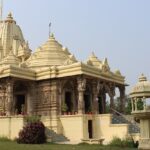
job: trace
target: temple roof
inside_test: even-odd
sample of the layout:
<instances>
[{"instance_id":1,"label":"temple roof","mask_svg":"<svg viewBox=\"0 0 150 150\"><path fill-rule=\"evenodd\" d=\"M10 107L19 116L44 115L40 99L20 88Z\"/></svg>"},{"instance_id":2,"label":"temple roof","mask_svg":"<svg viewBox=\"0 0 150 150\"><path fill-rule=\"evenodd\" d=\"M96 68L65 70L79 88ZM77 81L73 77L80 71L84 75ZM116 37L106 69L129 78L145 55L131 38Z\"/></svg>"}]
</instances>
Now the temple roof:
<instances>
[{"instance_id":1,"label":"temple roof","mask_svg":"<svg viewBox=\"0 0 150 150\"><path fill-rule=\"evenodd\" d=\"M13 53L13 51L11 50L8 55L8 56L4 58L1 62L1 65L11 65L9 64L13 65L18 66L20 61L19 60Z\"/></svg>"},{"instance_id":2,"label":"temple roof","mask_svg":"<svg viewBox=\"0 0 150 150\"><path fill-rule=\"evenodd\" d=\"M102 65L102 63L95 55L93 51L92 53L89 57L86 63L87 64L101 69Z\"/></svg>"},{"instance_id":3,"label":"temple roof","mask_svg":"<svg viewBox=\"0 0 150 150\"><path fill-rule=\"evenodd\" d=\"M6 19L0 22L0 74L0 78L9 76L33 80L41 80L53 78L60 78L64 77L73 76L84 75L108 81L114 82L117 84L121 84L125 85L124 80L124 76L121 75L120 71L116 71L115 73L111 71L108 63L107 58L101 61L96 57L94 53L91 54L86 63L81 62L76 59L74 55L69 52L68 48L64 47L55 39L54 34L51 34L47 41L35 50L32 54L28 44L24 39L22 32L20 28L16 23L11 13L9 13Z\"/></svg>"},{"instance_id":4,"label":"temple roof","mask_svg":"<svg viewBox=\"0 0 150 150\"><path fill-rule=\"evenodd\" d=\"M54 34L51 34L51 35L48 40L48 41L38 48L35 51L30 57L27 61L27 66L31 68L47 67L54 66L59 66L71 64L77 62L76 58L69 52L67 48L63 48L61 44L55 39Z\"/></svg>"},{"instance_id":5,"label":"temple roof","mask_svg":"<svg viewBox=\"0 0 150 150\"><path fill-rule=\"evenodd\" d=\"M98 59L94 53L93 51L92 53L86 62L86 64L97 68L104 72L110 72L110 68L108 63L107 58L103 58L105 59L102 61Z\"/></svg>"},{"instance_id":6,"label":"temple roof","mask_svg":"<svg viewBox=\"0 0 150 150\"><path fill-rule=\"evenodd\" d=\"M143 73L139 78L139 80L137 84L132 88L131 93L130 92L131 97L141 97L145 96L146 97L150 97L150 81L148 81L146 77L145 77Z\"/></svg>"}]
</instances>

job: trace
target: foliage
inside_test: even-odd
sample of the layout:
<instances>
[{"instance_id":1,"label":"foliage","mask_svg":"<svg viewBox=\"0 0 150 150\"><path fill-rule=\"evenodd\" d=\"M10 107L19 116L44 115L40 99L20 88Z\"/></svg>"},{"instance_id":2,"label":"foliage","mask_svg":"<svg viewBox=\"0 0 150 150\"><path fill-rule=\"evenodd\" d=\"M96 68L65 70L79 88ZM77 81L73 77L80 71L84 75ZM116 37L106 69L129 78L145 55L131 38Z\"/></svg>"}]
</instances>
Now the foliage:
<instances>
[{"instance_id":1,"label":"foliage","mask_svg":"<svg viewBox=\"0 0 150 150\"><path fill-rule=\"evenodd\" d=\"M125 108L125 113L127 114L131 114L132 109L131 98L128 97L126 100L127 104ZM143 102L140 98L140 100L138 100L137 105L137 109L139 110L143 110Z\"/></svg>"},{"instance_id":2,"label":"foliage","mask_svg":"<svg viewBox=\"0 0 150 150\"><path fill-rule=\"evenodd\" d=\"M131 139L121 139L117 137L114 137L110 143L107 145L111 146L124 147L134 147L135 145L133 140Z\"/></svg>"},{"instance_id":3,"label":"foliage","mask_svg":"<svg viewBox=\"0 0 150 150\"><path fill-rule=\"evenodd\" d=\"M131 99L129 98L125 101L127 101L127 104L125 108L125 114L130 115L132 110L132 108Z\"/></svg>"},{"instance_id":4,"label":"foliage","mask_svg":"<svg viewBox=\"0 0 150 150\"><path fill-rule=\"evenodd\" d=\"M106 112L104 113L110 113L110 104L107 100L106 102Z\"/></svg>"},{"instance_id":5,"label":"foliage","mask_svg":"<svg viewBox=\"0 0 150 150\"><path fill-rule=\"evenodd\" d=\"M62 109L62 112L66 112L68 109L67 104L64 102L61 109Z\"/></svg>"},{"instance_id":6,"label":"foliage","mask_svg":"<svg viewBox=\"0 0 150 150\"><path fill-rule=\"evenodd\" d=\"M140 100L138 100L137 105L137 109L139 110L143 110L143 102L140 98Z\"/></svg>"},{"instance_id":7,"label":"foliage","mask_svg":"<svg viewBox=\"0 0 150 150\"><path fill-rule=\"evenodd\" d=\"M2 136L4 137L0 137L0 142L4 142L11 141L8 137Z\"/></svg>"},{"instance_id":8,"label":"foliage","mask_svg":"<svg viewBox=\"0 0 150 150\"><path fill-rule=\"evenodd\" d=\"M31 120L31 122L27 122L26 126L24 126L22 130L19 133L19 138L17 140L18 143L31 144L39 144L44 143L46 142L45 127L43 123L39 121L35 121Z\"/></svg>"},{"instance_id":9,"label":"foliage","mask_svg":"<svg viewBox=\"0 0 150 150\"><path fill-rule=\"evenodd\" d=\"M39 122L40 120L40 116L27 116L25 119L26 122L29 123Z\"/></svg>"}]
</instances>

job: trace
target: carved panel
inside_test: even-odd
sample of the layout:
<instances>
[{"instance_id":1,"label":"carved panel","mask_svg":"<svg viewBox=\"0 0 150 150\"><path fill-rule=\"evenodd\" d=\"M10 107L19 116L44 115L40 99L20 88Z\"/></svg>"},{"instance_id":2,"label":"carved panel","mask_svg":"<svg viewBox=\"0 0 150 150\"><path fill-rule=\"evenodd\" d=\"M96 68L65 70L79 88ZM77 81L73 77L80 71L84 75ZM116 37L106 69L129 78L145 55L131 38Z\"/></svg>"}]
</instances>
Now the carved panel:
<instances>
[{"instance_id":1,"label":"carved panel","mask_svg":"<svg viewBox=\"0 0 150 150\"><path fill-rule=\"evenodd\" d=\"M86 88L86 79L84 78L78 78L77 83L78 81L78 91L84 91Z\"/></svg>"}]
</instances>

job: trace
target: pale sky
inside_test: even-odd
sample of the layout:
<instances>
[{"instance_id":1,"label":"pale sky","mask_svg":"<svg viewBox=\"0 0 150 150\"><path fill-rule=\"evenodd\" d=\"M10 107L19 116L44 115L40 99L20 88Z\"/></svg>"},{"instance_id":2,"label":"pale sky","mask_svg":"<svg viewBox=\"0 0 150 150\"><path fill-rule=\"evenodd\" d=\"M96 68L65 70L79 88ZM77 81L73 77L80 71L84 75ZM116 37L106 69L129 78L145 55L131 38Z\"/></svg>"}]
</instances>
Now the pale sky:
<instances>
[{"instance_id":1,"label":"pale sky","mask_svg":"<svg viewBox=\"0 0 150 150\"><path fill-rule=\"evenodd\" d=\"M150 79L150 8L150 0L3 0L4 2L3 17L4 19L11 10L15 19L20 26L23 32L25 39L28 40L31 48L33 50L45 42L48 38L48 26L51 21L52 25L51 31L55 34L56 39L64 46L68 47L71 53L75 55L77 59L81 61L85 61L91 53L93 51L96 55L101 60L105 57L107 57L112 71L119 69L126 78L126 83L130 84L130 87L127 88L127 94L130 89L136 82L139 75L143 73Z\"/></svg>"}]
</instances>

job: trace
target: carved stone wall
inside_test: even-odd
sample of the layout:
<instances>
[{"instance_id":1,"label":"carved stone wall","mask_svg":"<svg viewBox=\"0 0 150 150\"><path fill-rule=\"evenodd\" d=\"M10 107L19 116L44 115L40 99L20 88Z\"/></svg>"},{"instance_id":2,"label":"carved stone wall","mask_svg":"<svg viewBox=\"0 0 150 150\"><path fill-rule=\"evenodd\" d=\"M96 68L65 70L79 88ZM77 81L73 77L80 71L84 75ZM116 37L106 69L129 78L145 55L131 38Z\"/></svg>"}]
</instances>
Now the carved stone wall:
<instances>
[{"instance_id":1,"label":"carved stone wall","mask_svg":"<svg viewBox=\"0 0 150 150\"><path fill-rule=\"evenodd\" d=\"M3 113L5 112L6 108L5 106L7 105L6 102L6 85L4 80L1 80L0 83L0 112Z\"/></svg>"},{"instance_id":2,"label":"carved stone wall","mask_svg":"<svg viewBox=\"0 0 150 150\"><path fill-rule=\"evenodd\" d=\"M56 99L57 101L56 97L57 91L56 85L56 81L40 81L37 85L37 97L36 110L37 114L46 116L51 114L51 110L53 106L54 108L56 105Z\"/></svg>"}]
</instances>

